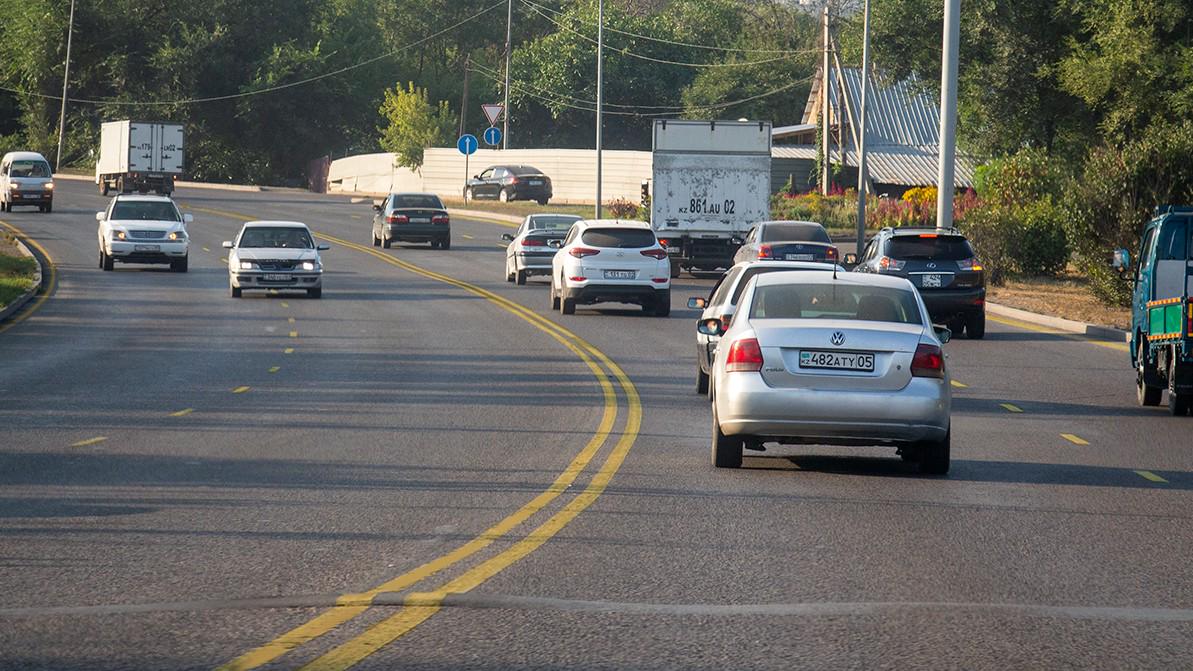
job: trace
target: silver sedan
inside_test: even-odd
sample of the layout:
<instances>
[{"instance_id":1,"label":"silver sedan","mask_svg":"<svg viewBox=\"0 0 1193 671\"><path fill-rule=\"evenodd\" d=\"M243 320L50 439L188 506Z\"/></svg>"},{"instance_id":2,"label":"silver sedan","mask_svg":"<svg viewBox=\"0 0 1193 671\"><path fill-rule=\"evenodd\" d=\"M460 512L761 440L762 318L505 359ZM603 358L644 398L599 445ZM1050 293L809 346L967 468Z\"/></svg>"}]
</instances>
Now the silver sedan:
<instances>
[{"instance_id":1,"label":"silver sedan","mask_svg":"<svg viewBox=\"0 0 1193 671\"><path fill-rule=\"evenodd\" d=\"M523 286L528 277L535 275L550 275L552 268L552 262L557 248L549 246L552 241L562 241L574 223L583 218L575 215L539 213L528 215L515 234L503 234L502 240L508 243L506 251L505 274L506 280Z\"/></svg>"},{"instance_id":2,"label":"silver sedan","mask_svg":"<svg viewBox=\"0 0 1193 671\"><path fill-rule=\"evenodd\" d=\"M712 373L712 456L715 467L738 468L742 462L743 448L761 449L763 443L841 445L890 445L906 459L918 462L923 473L943 474L949 471L951 392L942 346L951 337L948 329L932 326L925 307L914 286L903 278L817 271L762 274L748 283L729 331L724 331L720 319L708 319L698 326L705 334L722 336Z\"/></svg>"}]
</instances>

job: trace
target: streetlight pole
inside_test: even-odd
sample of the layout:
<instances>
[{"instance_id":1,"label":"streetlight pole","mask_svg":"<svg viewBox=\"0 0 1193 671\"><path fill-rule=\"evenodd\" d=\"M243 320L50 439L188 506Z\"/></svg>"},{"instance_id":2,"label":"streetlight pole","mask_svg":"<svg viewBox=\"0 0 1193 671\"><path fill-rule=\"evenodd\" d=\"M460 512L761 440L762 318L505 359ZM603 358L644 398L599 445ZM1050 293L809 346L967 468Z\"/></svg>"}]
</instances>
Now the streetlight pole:
<instances>
[{"instance_id":1,"label":"streetlight pole","mask_svg":"<svg viewBox=\"0 0 1193 671\"><path fill-rule=\"evenodd\" d=\"M502 149L508 149L509 139L509 118L510 114L509 99L509 93L511 86L512 34L512 14L513 0L509 0L507 10L507 28L505 46L505 57L503 119L502 144Z\"/></svg>"},{"instance_id":2,"label":"streetlight pole","mask_svg":"<svg viewBox=\"0 0 1193 671\"><path fill-rule=\"evenodd\" d=\"M959 57L959 22L960 0L945 0L944 11L943 48L941 86L941 101L938 176L937 229L951 228L953 224L954 173L955 169L958 61Z\"/></svg>"},{"instance_id":3,"label":"streetlight pole","mask_svg":"<svg viewBox=\"0 0 1193 671\"><path fill-rule=\"evenodd\" d=\"M69 77L70 60L73 32L73 18L75 5L75 1L71 0L68 24L68 36L64 71L63 90L61 104L56 163L55 164L55 172L59 171L61 167L61 160L63 144L66 106Z\"/></svg>"},{"instance_id":4,"label":"streetlight pole","mask_svg":"<svg viewBox=\"0 0 1193 671\"><path fill-rule=\"evenodd\" d=\"M856 227L857 231L857 256L861 257L865 240L866 224L866 208L867 188L869 182L866 161L867 93L869 86L869 30L870 0L865 0L863 11L863 41L862 70L861 74L862 84L859 117L860 130L858 144L858 198Z\"/></svg>"},{"instance_id":5,"label":"streetlight pole","mask_svg":"<svg viewBox=\"0 0 1193 671\"><path fill-rule=\"evenodd\" d=\"M598 28L597 61L596 117L596 195L595 218L600 219L602 214L602 146L603 106L603 32L604 0L598 0Z\"/></svg>"}]
</instances>

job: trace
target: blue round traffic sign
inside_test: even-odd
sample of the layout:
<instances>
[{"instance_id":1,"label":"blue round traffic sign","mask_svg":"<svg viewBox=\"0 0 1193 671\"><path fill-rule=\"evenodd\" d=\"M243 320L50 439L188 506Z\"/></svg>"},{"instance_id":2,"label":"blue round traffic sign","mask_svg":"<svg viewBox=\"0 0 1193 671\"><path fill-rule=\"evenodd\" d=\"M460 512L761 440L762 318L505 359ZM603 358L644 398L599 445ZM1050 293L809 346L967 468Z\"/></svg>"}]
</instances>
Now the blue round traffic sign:
<instances>
[{"instance_id":1,"label":"blue round traffic sign","mask_svg":"<svg viewBox=\"0 0 1193 671\"><path fill-rule=\"evenodd\" d=\"M470 155L476 152L479 145L478 140L473 134L463 134L458 140L457 147L460 152L465 155Z\"/></svg>"},{"instance_id":2,"label":"blue round traffic sign","mask_svg":"<svg viewBox=\"0 0 1193 671\"><path fill-rule=\"evenodd\" d=\"M495 146L501 144L502 135L501 130L496 127L490 127L484 131L483 138L486 143L491 146Z\"/></svg>"}]
</instances>

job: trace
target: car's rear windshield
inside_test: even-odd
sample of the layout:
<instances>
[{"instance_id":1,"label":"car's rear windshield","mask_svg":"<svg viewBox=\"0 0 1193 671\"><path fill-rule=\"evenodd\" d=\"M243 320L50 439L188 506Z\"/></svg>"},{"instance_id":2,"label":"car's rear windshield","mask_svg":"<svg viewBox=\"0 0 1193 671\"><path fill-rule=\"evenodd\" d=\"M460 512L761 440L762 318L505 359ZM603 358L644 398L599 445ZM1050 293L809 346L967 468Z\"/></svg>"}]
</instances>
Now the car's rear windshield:
<instances>
[{"instance_id":1,"label":"car's rear windshield","mask_svg":"<svg viewBox=\"0 0 1193 671\"><path fill-rule=\"evenodd\" d=\"M10 171L10 177L19 177L46 178L51 177L51 171L47 162L35 160L15 160L11 162Z\"/></svg>"},{"instance_id":2,"label":"car's rear windshield","mask_svg":"<svg viewBox=\"0 0 1193 671\"><path fill-rule=\"evenodd\" d=\"M113 208L110 220L117 221L180 221L177 209L172 203L160 201L117 201Z\"/></svg>"},{"instance_id":3,"label":"car's rear windshield","mask_svg":"<svg viewBox=\"0 0 1193 671\"><path fill-rule=\"evenodd\" d=\"M807 270L812 270L805 268L780 267L761 265L747 267L742 273L740 280L734 289L731 299L730 305L737 305L743 292L749 281L754 276L776 272L787 272Z\"/></svg>"},{"instance_id":4,"label":"car's rear windshield","mask_svg":"<svg viewBox=\"0 0 1193 671\"><path fill-rule=\"evenodd\" d=\"M437 196L430 194L416 194L412 195L394 195L392 208L420 208L443 209L443 204Z\"/></svg>"},{"instance_id":5,"label":"car's rear windshield","mask_svg":"<svg viewBox=\"0 0 1193 671\"><path fill-rule=\"evenodd\" d=\"M507 170L514 175L518 176L541 175L541 171L531 166L521 165L511 166L507 167Z\"/></svg>"},{"instance_id":6,"label":"car's rear windshield","mask_svg":"<svg viewBox=\"0 0 1193 671\"><path fill-rule=\"evenodd\" d=\"M888 243L886 255L899 260L939 260L954 261L973 258L974 253L967 239L961 236L951 235L940 235L928 233L917 235L898 235L891 238Z\"/></svg>"},{"instance_id":7,"label":"car's rear windshield","mask_svg":"<svg viewBox=\"0 0 1193 671\"><path fill-rule=\"evenodd\" d=\"M653 231L645 229L632 228L594 228L583 232L582 240L585 244L605 248L640 248L651 247L656 244L656 239Z\"/></svg>"},{"instance_id":8,"label":"car's rear windshield","mask_svg":"<svg viewBox=\"0 0 1193 671\"><path fill-rule=\"evenodd\" d=\"M922 325L919 308L913 291L887 287L855 285L840 283L818 283L814 284L786 284L756 287L750 315L750 319L831 319L885 322Z\"/></svg>"},{"instance_id":9,"label":"car's rear windshield","mask_svg":"<svg viewBox=\"0 0 1193 671\"><path fill-rule=\"evenodd\" d=\"M566 232L579 218L575 217L561 216L551 216L537 216L531 219L529 227L530 231L555 231Z\"/></svg>"},{"instance_id":10,"label":"car's rear windshield","mask_svg":"<svg viewBox=\"0 0 1193 671\"><path fill-rule=\"evenodd\" d=\"M249 227L244 230L238 246L242 248L310 248L314 247L310 234L305 228L289 227Z\"/></svg>"},{"instance_id":11,"label":"car's rear windshield","mask_svg":"<svg viewBox=\"0 0 1193 671\"><path fill-rule=\"evenodd\" d=\"M760 242L777 242L781 241L802 242L812 242L831 243L831 239L820 225L810 223L775 223L763 225Z\"/></svg>"},{"instance_id":12,"label":"car's rear windshield","mask_svg":"<svg viewBox=\"0 0 1193 671\"><path fill-rule=\"evenodd\" d=\"M1191 247L1190 233L1193 233L1193 226L1189 226L1189 219L1178 219L1165 222L1158 237L1156 249L1156 258L1160 260L1188 260Z\"/></svg>"}]
</instances>

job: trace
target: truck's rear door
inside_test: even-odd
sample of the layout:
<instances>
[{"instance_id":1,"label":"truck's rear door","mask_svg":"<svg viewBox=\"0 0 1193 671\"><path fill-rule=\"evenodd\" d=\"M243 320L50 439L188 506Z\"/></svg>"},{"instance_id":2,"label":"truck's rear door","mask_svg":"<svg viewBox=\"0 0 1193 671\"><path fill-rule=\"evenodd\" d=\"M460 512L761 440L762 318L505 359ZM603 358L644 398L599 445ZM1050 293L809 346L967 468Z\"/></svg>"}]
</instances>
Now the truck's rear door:
<instances>
[{"instance_id":1,"label":"truck's rear door","mask_svg":"<svg viewBox=\"0 0 1193 671\"><path fill-rule=\"evenodd\" d=\"M134 173L151 172L155 169L156 158L154 131L154 124L142 123L130 123L129 128L129 158L127 170Z\"/></svg>"}]
</instances>

